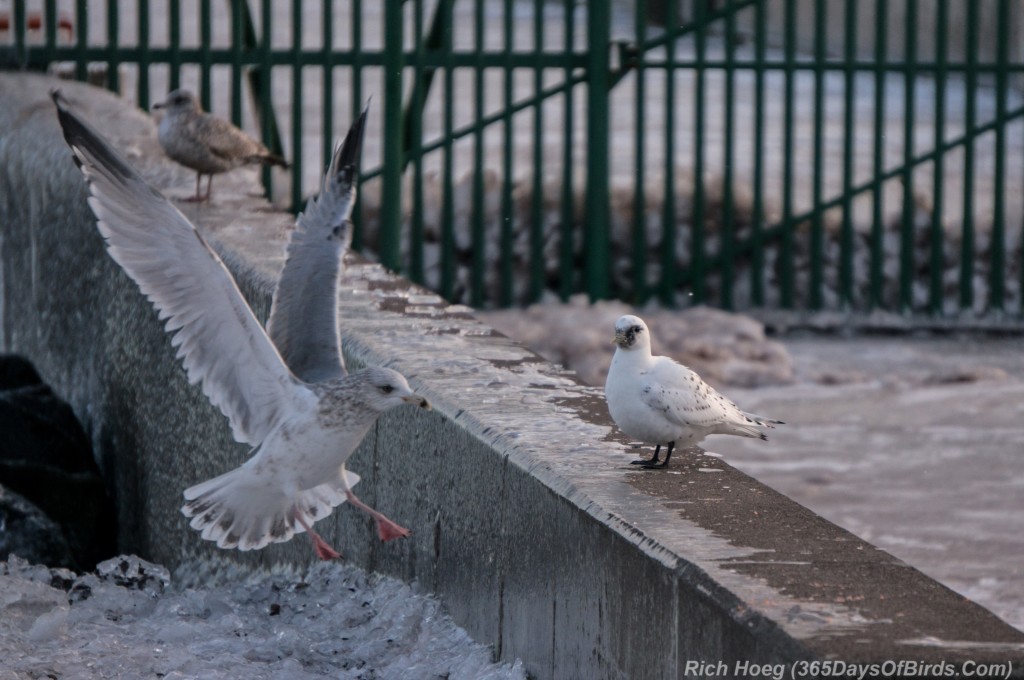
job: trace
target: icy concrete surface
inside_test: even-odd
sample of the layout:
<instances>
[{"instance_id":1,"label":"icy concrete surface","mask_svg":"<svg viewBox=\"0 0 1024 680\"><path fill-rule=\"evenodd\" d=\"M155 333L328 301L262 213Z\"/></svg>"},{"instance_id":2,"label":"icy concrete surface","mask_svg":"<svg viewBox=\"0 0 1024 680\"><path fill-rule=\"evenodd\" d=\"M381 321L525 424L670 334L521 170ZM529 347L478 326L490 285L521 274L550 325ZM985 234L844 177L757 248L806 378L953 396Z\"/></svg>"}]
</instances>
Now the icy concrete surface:
<instances>
[{"instance_id":1,"label":"icy concrete surface","mask_svg":"<svg viewBox=\"0 0 1024 680\"><path fill-rule=\"evenodd\" d=\"M769 442L716 435L705 440L703 448L828 519L907 562L943 584L981 604L1018 629L1024 630L1024 363L1020 338L913 336L843 338L818 336L766 339L758 322L745 316L715 312L715 325L696 323L705 310L641 310L651 328L655 354L668 355L692 366L744 409L781 419L788 423L769 433ZM575 303L480 314L486 321L600 386L612 354L610 339L615 316L636 311L617 302L588 306Z\"/></svg>"},{"instance_id":2,"label":"icy concrete surface","mask_svg":"<svg viewBox=\"0 0 1024 680\"><path fill-rule=\"evenodd\" d=\"M320 563L303 573L297 571L251 572L227 565L192 565L179 569L172 581L166 569L128 555L100 563L96 573L76 576L73 572L31 565L16 557L0 565L0 680L33 677L88 678L173 678L298 680L328 677L355 680L398 678L487 680L526 679L521 665L492 664L490 650L476 643L443 612L437 600L414 592L407 584L338 562Z\"/></svg>"}]
</instances>

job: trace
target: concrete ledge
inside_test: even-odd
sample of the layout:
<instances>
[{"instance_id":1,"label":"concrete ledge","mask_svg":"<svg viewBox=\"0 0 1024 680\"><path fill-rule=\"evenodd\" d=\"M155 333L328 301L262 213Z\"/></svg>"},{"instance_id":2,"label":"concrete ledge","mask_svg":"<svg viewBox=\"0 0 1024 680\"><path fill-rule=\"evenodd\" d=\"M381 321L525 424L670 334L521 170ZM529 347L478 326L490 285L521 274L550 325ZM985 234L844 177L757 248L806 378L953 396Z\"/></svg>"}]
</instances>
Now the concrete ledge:
<instances>
[{"instance_id":1,"label":"concrete ledge","mask_svg":"<svg viewBox=\"0 0 1024 680\"><path fill-rule=\"evenodd\" d=\"M435 412L402 409L382 418L350 466L362 475L361 496L415 532L410 539L381 545L363 516L344 506L318 528L355 563L420 583L443 598L457 622L504 659L522 658L529 672L539 678L682 678L715 674L686 662L725 662L728 675L739 675L736 665L828 660L850 664L906 660L921 663L1002 663L1024 678L1024 634L906 565L712 457L684 452L666 474L640 473L624 464L633 457L610 425L600 390L579 385L575 378L479 323L468 313L368 263L352 264L340 300L348 361L392 365L435 404ZM248 452L232 441L225 421L186 380L153 309L105 252L84 199L84 187L58 132L47 92L54 82L29 75L0 76L0 346L29 357L52 385L72 403L93 440L119 506L121 547L168 565L214 556L254 564L309 561L312 552L302 539L254 554L218 551L198 538L178 512L183 487L239 464ZM290 219L251 197L253 174L218 179L219 196L214 206L182 206L224 254L258 314L266 314ZM149 119L102 92L63 83L66 96L168 195L188 195L193 177L160 159Z\"/></svg>"}]
</instances>

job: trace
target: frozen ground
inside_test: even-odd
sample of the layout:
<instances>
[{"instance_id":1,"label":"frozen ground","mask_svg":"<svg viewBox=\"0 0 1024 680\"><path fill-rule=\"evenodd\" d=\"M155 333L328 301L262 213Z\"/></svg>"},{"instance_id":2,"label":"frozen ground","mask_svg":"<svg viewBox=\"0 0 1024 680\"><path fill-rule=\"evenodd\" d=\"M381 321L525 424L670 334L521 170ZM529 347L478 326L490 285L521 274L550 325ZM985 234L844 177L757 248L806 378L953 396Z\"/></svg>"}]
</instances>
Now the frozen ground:
<instances>
[{"instance_id":1,"label":"frozen ground","mask_svg":"<svg viewBox=\"0 0 1024 680\"><path fill-rule=\"evenodd\" d=\"M339 563L321 563L304 572L250 573L225 565L192 565L176 572L173 582L164 568L123 555L101 564L96 573L76 577L72 572L31 565L14 556L0 567L0 680L23 680L28 678L97 679L146 678L223 680L310 680L324 678L355 680L407 679L526 680L522 667L491 663L491 650L476 643L443 612L439 601L417 593L407 584Z\"/></svg>"}]
</instances>

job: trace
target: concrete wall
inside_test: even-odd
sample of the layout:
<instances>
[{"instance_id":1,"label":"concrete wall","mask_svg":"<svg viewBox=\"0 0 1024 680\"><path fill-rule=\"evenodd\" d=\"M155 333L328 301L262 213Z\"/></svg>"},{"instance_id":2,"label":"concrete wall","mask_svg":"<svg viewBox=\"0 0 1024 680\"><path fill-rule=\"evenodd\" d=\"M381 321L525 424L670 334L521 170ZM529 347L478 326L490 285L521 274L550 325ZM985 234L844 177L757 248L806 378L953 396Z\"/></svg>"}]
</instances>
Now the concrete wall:
<instances>
[{"instance_id":1,"label":"concrete wall","mask_svg":"<svg viewBox=\"0 0 1024 680\"><path fill-rule=\"evenodd\" d=\"M391 364L435 404L434 412L402 408L381 419L350 465L363 476L360 496L414 531L409 539L381 545L366 517L344 505L317 527L354 563L413 581L442 598L457 622L504 659L520 658L537 678L675 678L704 676L686 662L725 662L733 675L736 662L779 663L818 659L865 663L904 659L920 662L1016 661L1015 674L1024 676L1024 636L981 608L714 458L682 452L667 473L645 473L625 465L634 456L610 425L600 392L475 321L471 314L369 264L355 263L342 287L341 312L349 362ZM55 83L38 77L0 74L0 349L26 355L74 407L90 432L119 504L121 548L172 566L197 558L230 559L253 565L309 561L313 554L303 538L254 554L220 551L199 539L179 513L182 488L241 463L248 452L231 441L226 422L186 380L152 308L105 253L85 201L83 184L59 135L47 91ZM255 175L242 172L218 180L213 206L182 206L224 255L258 314L266 314L289 220L252 196ZM102 92L64 83L70 101L172 197L190 194L193 177L160 159L149 119Z\"/></svg>"}]
</instances>

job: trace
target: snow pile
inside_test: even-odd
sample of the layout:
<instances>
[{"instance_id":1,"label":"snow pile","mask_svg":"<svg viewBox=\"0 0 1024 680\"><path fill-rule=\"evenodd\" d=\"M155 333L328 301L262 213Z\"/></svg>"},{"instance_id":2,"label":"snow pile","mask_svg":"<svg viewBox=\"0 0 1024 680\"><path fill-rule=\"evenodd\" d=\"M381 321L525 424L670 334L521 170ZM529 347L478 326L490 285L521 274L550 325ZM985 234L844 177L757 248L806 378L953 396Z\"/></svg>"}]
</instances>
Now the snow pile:
<instances>
[{"instance_id":1,"label":"snow pile","mask_svg":"<svg viewBox=\"0 0 1024 680\"><path fill-rule=\"evenodd\" d=\"M173 588L168 570L133 556L120 556L98 565L96 573L79 576L68 570L34 566L15 556L0 565L0 677L120 678L133 677L300 680L329 677L355 680L406 678L525 679L522 665L492 664L490 650L476 643L444 613L438 600L414 592L407 584L336 562L318 564L305 572L284 568L258 574L227 563L191 565L178 571Z\"/></svg>"},{"instance_id":2,"label":"snow pile","mask_svg":"<svg viewBox=\"0 0 1024 680\"><path fill-rule=\"evenodd\" d=\"M682 311L651 308L640 310L621 302L605 301L590 304L583 295L576 295L567 303L536 304L528 308L475 312L476 316L502 333L523 343L550 361L559 363L575 371L586 384L603 385L614 348L611 342L616 319L625 314L637 314L645 320L651 330L654 354L669 356L690 367L712 384L751 387L791 384L794 380L792 360L782 343L766 338L763 324L749 317L704 307L695 307Z\"/></svg>"}]
</instances>

